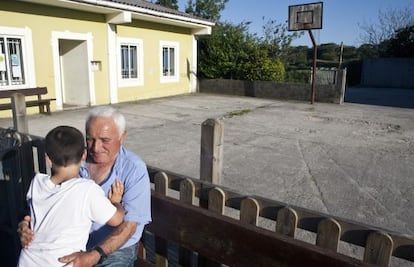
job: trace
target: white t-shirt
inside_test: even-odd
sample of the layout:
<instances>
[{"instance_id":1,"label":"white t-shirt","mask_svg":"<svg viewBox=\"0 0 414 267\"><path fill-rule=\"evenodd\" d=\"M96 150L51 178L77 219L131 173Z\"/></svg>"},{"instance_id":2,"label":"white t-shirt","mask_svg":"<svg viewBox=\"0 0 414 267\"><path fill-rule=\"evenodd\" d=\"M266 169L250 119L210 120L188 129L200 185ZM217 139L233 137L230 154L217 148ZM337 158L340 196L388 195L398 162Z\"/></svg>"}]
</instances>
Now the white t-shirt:
<instances>
[{"instance_id":1,"label":"white t-shirt","mask_svg":"<svg viewBox=\"0 0 414 267\"><path fill-rule=\"evenodd\" d=\"M104 224L115 214L116 209L105 195L101 187L91 180L83 178L73 178L59 185L55 185L47 174L36 174L32 181L27 194L27 199L31 212L31 228L34 232L34 239L30 247L26 249L22 249L19 258L19 266L63 266L64 264L59 262L58 258L71 253L80 251L85 249L92 221L97 223Z\"/></svg>"}]
</instances>

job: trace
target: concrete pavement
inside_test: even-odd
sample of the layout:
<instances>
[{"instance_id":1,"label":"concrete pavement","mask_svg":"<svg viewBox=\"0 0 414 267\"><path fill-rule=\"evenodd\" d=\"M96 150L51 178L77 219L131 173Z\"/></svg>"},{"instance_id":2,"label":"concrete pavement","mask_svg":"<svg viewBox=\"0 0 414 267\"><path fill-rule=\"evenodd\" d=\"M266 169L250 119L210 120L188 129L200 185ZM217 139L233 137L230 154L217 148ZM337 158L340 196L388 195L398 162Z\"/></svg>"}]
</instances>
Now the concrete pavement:
<instances>
[{"instance_id":1,"label":"concrete pavement","mask_svg":"<svg viewBox=\"0 0 414 267\"><path fill-rule=\"evenodd\" d=\"M243 193L259 195L291 204L394 230L414 236L414 110L410 109L345 103L341 105L317 103L291 102L257 98L202 94L191 94L115 105L126 115L128 135L126 146L137 153L150 165L197 178L199 174L201 123L209 118L221 118L224 122L224 144L223 185ZM75 109L44 115L29 115L29 133L43 136L54 126L68 124L83 130L83 125L88 109ZM12 126L12 119L0 119L0 127Z\"/></svg>"}]
</instances>

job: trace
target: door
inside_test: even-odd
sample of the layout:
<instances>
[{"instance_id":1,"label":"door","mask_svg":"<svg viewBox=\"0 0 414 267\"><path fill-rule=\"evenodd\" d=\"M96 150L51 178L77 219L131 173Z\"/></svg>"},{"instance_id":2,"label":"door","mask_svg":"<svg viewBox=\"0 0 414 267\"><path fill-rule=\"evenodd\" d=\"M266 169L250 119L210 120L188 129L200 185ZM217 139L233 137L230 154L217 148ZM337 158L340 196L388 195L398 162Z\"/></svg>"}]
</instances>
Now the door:
<instances>
[{"instance_id":1,"label":"door","mask_svg":"<svg viewBox=\"0 0 414 267\"><path fill-rule=\"evenodd\" d=\"M61 77L62 99L63 108L89 106L90 104L89 71L87 41L83 40L75 40L59 39L59 48L60 70Z\"/></svg>"}]
</instances>

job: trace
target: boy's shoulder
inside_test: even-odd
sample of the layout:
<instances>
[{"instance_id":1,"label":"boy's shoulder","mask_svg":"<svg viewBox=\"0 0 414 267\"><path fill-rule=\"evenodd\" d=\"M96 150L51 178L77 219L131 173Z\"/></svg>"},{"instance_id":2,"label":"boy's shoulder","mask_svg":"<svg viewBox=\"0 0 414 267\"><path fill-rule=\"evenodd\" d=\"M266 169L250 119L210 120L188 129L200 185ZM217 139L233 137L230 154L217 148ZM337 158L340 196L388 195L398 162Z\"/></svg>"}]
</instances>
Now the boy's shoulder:
<instances>
[{"instance_id":1,"label":"boy's shoulder","mask_svg":"<svg viewBox=\"0 0 414 267\"><path fill-rule=\"evenodd\" d=\"M76 177L69 180L68 181L74 184L77 184L83 186L98 186L92 179L80 177Z\"/></svg>"}]
</instances>

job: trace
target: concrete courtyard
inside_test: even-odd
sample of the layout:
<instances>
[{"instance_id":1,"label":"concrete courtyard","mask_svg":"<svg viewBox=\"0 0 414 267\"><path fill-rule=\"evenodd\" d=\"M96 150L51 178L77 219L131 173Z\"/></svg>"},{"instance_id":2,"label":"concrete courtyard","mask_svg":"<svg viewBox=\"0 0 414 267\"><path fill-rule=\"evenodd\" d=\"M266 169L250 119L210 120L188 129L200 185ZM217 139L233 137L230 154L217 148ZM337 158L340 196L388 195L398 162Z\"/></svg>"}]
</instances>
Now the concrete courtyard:
<instances>
[{"instance_id":1,"label":"concrete courtyard","mask_svg":"<svg viewBox=\"0 0 414 267\"><path fill-rule=\"evenodd\" d=\"M218 118L224 121L224 156L222 185L245 194L253 194L385 228L414 236L414 109L349 103L339 104L310 103L206 94L191 94L115 105L126 115L128 135L126 146L141 156L149 165L197 178L199 174L201 123L209 118ZM83 125L88 109L75 109L44 115L29 115L29 133L43 136L54 126L68 124L83 130ZM0 127L12 126L12 118L0 119Z\"/></svg>"}]
</instances>

